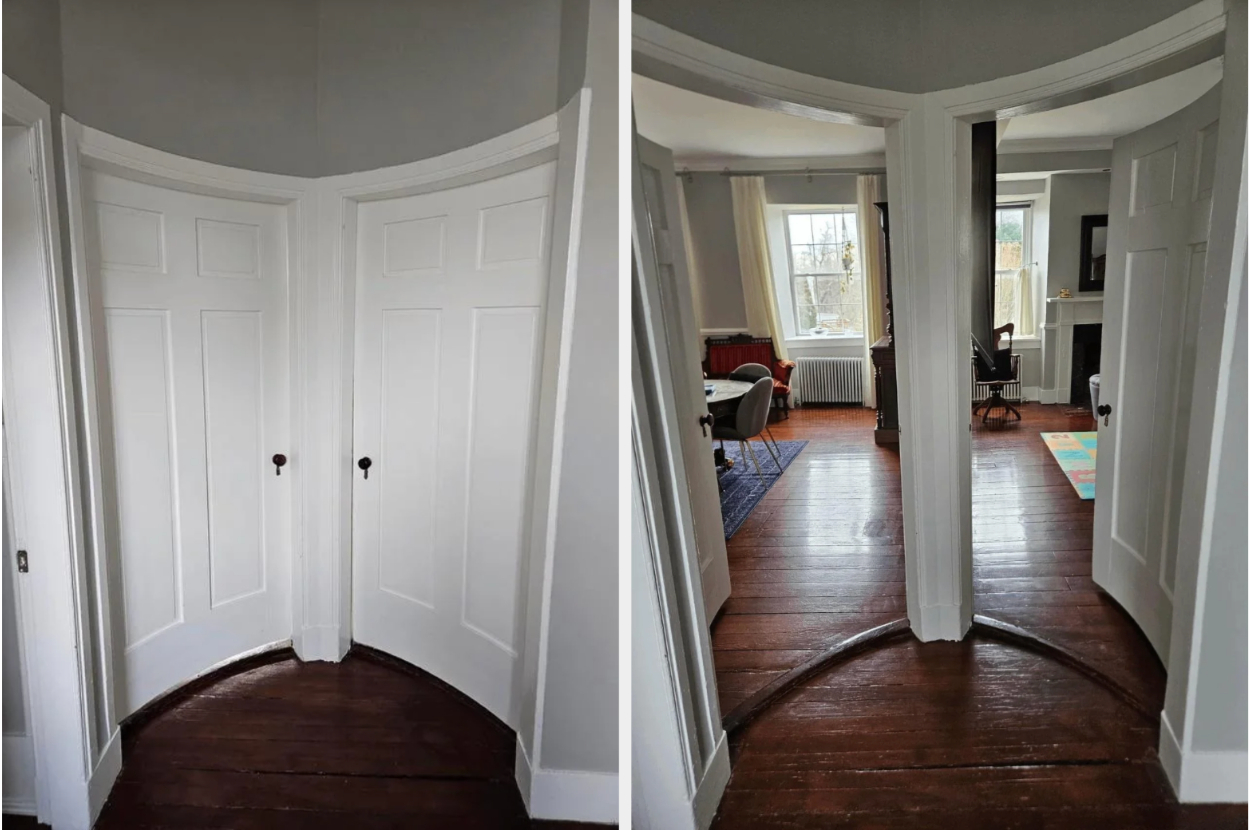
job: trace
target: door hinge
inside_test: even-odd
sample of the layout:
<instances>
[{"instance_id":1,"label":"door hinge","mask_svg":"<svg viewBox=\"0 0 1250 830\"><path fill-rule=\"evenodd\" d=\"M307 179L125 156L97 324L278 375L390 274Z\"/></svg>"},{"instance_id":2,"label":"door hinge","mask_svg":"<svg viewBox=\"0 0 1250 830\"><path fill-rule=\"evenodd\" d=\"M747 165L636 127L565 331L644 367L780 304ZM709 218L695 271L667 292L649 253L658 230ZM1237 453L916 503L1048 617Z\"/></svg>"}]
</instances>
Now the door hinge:
<instances>
[{"instance_id":1,"label":"door hinge","mask_svg":"<svg viewBox=\"0 0 1250 830\"><path fill-rule=\"evenodd\" d=\"M17 565L19 573L28 573L29 569L28 554L26 550L17 550Z\"/></svg>"}]
</instances>

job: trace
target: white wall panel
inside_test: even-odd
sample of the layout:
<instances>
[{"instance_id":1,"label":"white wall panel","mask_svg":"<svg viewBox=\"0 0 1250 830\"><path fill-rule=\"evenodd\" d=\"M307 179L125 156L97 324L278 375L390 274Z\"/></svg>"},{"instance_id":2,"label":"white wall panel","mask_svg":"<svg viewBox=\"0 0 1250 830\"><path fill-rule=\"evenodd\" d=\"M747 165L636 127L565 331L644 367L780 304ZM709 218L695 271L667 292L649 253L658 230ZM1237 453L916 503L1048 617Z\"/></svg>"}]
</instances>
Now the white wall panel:
<instances>
[{"instance_id":1,"label":"white wall panel","mask_svg":"<svg viewBox=\"0 0 1250 830\"><path fill-rule=\"evenodd\" d=\"M474 310L470 430L469 436L464 593L464 622L512 652L516 646L516 608L528 466L528 444L533 422L532 401L539 308L479 308Z\"/></svg>"},{"instance_id":2,"label":"white wall panel","mask_svg":"<svg viewBox=\"0 0 1250 830\"><path fill-rule=\"evenodd\" d=\"M180 620L182 613L179 585L180 555L174 489L176 479L170 387L170 356L167 312L160 310L108 309L106 316L119 530L124 599L125 641L128 648Z\"/></svg>"},{"instance_id":3,"label":"white wall panel","mask_svg":"<svg viewBox=\"0 0 1250 830\"><path fill-rule=\"evenodd\" d=\"M201 316L202 353L204 386L205 444L207 467L209 539L210 606L215 607L265 588L262 475L269 470L263 456L264 382L261 313L253 311L202 311Z\"/></svg>"},{"instance_id":4,"label":"white wall panel","mask_svg":"<svg viewBox=\"0 0 1250 830\"><path fill-rule=\"evenodd\" d=\"M387 475L379 480L379 544L377 583L379 588L433 608L437 601L434 584L435 564L436 493L439 483L437 463L440 392L440 311L428 309L387 309L382 312L382 366L381 449L379 462L387 465Z\"/></svg>"}]
</instances>

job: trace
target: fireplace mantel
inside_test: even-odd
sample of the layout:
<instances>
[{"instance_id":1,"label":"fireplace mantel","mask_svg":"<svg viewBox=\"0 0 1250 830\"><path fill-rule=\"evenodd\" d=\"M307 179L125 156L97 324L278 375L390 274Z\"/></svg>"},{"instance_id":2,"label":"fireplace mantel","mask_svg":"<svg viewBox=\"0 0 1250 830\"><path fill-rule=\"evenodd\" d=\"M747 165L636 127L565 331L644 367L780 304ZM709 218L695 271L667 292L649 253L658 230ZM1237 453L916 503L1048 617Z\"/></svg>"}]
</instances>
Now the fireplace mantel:
<instances>
[{"instance_id":1,"label":"fireplace mantel","mask_svg":"<svg viewBox=\"0 0 1250 830\"><path fill-rule=\"evenodd\" d=\"M1042 330L1042 373L1039 400L1043 403L1070 403L1071 388L1073 327L1079 325L1103 323L1103 295L1083 295L1070 298L1046 298L1046 317Z\"/></svg>"}]
</instances>

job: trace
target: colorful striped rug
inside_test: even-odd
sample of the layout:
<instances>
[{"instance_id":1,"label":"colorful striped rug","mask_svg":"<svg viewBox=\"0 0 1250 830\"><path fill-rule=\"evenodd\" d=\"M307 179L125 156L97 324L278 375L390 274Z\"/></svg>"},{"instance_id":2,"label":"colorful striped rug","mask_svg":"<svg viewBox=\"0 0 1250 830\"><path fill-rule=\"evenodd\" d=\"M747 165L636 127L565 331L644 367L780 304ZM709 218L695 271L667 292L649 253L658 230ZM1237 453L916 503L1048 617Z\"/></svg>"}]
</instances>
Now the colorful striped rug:
<instances>
[{"instance_id":1,"label":"colorful striped rug","mask_svg":"<svg viewBox=\"0 0 1250 830\"><path fill-rule=\"evenodd\" d=\"M1091 500L1095 498L1095 473L1097 450L1097 432L1042 432L1041 436L1046 445L1073 486L1082 500Z\"/></svg>"}]
</instances>

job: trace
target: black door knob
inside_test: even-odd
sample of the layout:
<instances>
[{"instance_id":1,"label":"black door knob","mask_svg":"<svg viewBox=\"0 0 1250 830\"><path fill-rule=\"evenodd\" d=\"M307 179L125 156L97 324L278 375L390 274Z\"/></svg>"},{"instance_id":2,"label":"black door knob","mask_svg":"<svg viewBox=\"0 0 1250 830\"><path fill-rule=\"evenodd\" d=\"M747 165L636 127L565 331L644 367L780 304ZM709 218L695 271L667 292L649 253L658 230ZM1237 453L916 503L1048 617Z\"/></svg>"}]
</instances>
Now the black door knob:
<instances>
[{"instance_id":1,"label":"black door knob","mask_svg":"<svg viewBox=\"0 0 1250 830\"><path fill-rule=\"evenodd\" d=\"M274 454L272 461L276 468L276 475L280 476L282 467L287 463L287 457L283 454Z\"/></svg>"},{"instance_id":2,"label":"black door knob","mask_svg":"<svg viewBox=\"0 0 1250 830\"><path fill-rule=\"evenodd\" d=\"M1104 417L1104 426L1109 425L1109 416L1112 411L1112 407L1107 404L1102 404L1097 407L1097 415Z\"/></svg>"},{"instance_id":3,"label":"black door knob","mask_svg":"<svg viewBox=\"0 0 1250 830\"><path fill-rule=\"evenodd\" d=\"M367 479L369 470L372 465L372 460L368 457L362 457L358 462L358 466L364 473L364 478Z\"/></svg>"},{"instance_id":4,"label":"black door knob","mask_svg":"<svg viewBox=\"0 0 1250 830\"><path fill-rule=\"evenodd\" d=\"M702 429L703 434L706 438L707 432L707 428L713 426L715 422L715 419L713 415L709 413L699 417L699 423Z\"/></svg>"}]
</instances>

